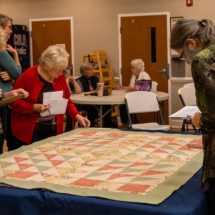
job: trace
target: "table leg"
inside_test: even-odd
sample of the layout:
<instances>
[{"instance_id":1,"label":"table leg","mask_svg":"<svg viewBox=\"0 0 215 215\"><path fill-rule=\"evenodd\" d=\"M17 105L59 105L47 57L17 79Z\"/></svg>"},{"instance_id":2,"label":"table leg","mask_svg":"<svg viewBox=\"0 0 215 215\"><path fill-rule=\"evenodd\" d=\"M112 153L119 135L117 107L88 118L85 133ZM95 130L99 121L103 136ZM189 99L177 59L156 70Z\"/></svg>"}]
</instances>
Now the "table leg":
<instances>
[{"instance_id":1,"label":"table leg","mask_svg":"<svg viewBox=\"0 0 215 215\"><path fill-rule=\"evenodd\" d=\"M162 112L164 124L165 124L165 112L164 105L164 101L162 101Z\"/></svg>"},{"instance_id":2,"label":"table leg","mask_svg":"<svg viewBox=\"0 0 215 215\"><path fill-rule=\"evenodd\" d=\"M100 121L100 127L102 127L102 121L103 117L111 111L111 108L105 113L102 115L102 106L101 104L99 109L97 106L93 106L99 111Z\"/></svg>"}]
</instances>

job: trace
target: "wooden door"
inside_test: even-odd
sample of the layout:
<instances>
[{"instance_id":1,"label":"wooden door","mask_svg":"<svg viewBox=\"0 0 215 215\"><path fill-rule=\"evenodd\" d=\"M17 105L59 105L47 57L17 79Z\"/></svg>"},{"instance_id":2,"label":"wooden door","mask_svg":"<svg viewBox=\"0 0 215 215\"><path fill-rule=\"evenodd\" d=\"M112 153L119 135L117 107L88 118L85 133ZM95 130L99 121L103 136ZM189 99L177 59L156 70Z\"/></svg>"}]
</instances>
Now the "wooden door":
<instances>
[{"instance_id":1,"label":"wooden door","mask_svg":"<svg viewBox=\"0 0 215 215\"><path fill-rule=\"evenodd\" d=\"M33 56L33 65L34 65L38 64L38 60L43 51L48 48L48 46L52 45L61 44L65 44L65 48L70 55L69 62L70 65L71 63L72 52L71 47L71 20L51 20L47 21L32 21L32 46L33 52L32 50Z\"/></svg>"},{"instance_id":2,"label":"wooden door","mask_svg":"<svg viewBox=\"0 0 215 215\"><path fill-rule=\"evenodd\" d=\"M134 59L142 59L145 64L145 70L150 76L152 80L158 82L158 91L167 92L168 94L168 80L160 76L162 74L157 72L161 70L163 65L168 63L167 42L167 15L153 15L151 16L139 16L125 17L121 17L121 45L122 67L122 85L127 87L130 82L131 76L130 62ZM154 114L144 114L144 117L138 116L139 121L143 122L147 122L154 121ZM169 122L168 121L168 101L165 101L165 123Z\"/></svg>"}]
</instances>

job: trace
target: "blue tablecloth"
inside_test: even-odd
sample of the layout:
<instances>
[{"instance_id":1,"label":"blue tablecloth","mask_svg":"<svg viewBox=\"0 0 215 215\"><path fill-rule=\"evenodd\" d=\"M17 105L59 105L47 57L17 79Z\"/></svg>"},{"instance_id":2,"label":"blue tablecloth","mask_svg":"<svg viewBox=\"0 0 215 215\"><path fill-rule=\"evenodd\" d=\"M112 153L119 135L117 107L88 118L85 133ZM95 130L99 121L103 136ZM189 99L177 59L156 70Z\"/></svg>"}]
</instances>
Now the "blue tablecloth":
<instances>
[{"instance_id":1,"label":"blue tablecloth","mask_svg":"<svg viewBox=\"0 0 215 215\"><path fill-rule=\"evenodd\" d=\"M0 214L5 215L72 215L70 214L77 215L81 214L88 215L136 215L208 215L208 193L201 190L200 186L201 178L201 170L199 170L189 181L178 190L175 191L172 195L159 205L152 205L133 203L123 202L99 198L87 197L56 193L51 191L34 190L30 190L8 187L0 187Z\"/></svg>"}]
</instances>

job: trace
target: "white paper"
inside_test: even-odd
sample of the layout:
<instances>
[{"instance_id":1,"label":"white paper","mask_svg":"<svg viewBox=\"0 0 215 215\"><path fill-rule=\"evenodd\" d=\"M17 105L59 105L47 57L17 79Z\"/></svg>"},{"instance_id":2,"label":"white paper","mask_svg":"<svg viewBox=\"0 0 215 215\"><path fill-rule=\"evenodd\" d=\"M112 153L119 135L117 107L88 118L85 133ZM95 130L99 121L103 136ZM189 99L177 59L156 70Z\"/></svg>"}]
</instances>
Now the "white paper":
<instances>
[{"instance_id":1,"label":"white paper","mask_svg":"<svg viewBox=\"0 0 215 215\"><path fill-rule=\"evenodd\" d=\"M62 99L63 97L63 91L56 91L52 92L47 92L43 93L43 100L54 99ZM45 103L43 102L43 104L47 104Z\"/></svg>"},{"instance_id":2,"label":"white paper","mask_svg":"<svg viewBox=\"0 0 215 215\"><path fill-rule=\"evenodd\" d=\"M39 114L43 117L44 116L52 115L65 114L68 101L68 99L59 99L51 100L47 99L49 100L43 100L43 104L48 104L52 107L51 108L43 113Z\"/></svg>"},{"instance_id":3,"label":"white paper","mask_svg":"<svg viewBox=\"0 0 215 215\"><path fill-rule=\"evenodd\" d=\"M171 115L168 117L175 118L193 118L195 114L195 113L200 112L199 108L196 106L186 106L182 108L182 109Z\"/></svg>"}]
</instances>

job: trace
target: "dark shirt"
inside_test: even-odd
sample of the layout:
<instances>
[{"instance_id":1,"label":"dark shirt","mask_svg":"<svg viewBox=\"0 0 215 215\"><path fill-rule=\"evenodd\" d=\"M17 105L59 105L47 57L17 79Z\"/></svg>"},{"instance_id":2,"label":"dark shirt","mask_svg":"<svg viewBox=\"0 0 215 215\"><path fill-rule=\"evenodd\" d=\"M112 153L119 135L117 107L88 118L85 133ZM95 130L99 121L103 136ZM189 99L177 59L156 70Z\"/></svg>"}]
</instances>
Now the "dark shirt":
<instances>
[{"instance_id":1,"label":"dark shirt","mask_svg":"<svg viewBox=\"0 0 215 215\"><path fill-rule=\"evenodd\" d=\"M52 131L56 129L56 117L57 116L53 115L42 117L38 114L38 117L35 126L35 130L33 131L40 132L47 132ZM55 91L52 86L52 83L48 82L45 80L38 74L40 81L44 83L44 86L43 86L37 99L37 103L40 104L44 103L43 102L43 93L47 92L51 92Z\"/></svg>"}]
</instances>

